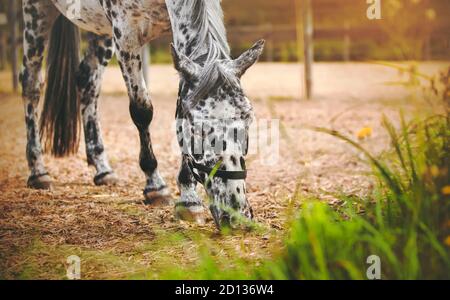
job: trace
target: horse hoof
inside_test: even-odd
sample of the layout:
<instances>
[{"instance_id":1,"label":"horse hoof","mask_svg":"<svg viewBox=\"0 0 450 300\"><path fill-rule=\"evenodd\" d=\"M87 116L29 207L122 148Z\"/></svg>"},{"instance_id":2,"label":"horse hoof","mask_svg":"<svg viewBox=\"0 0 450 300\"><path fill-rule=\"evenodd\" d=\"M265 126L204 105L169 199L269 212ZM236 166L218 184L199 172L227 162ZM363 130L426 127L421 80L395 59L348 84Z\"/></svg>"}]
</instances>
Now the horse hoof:
<instances>
[{"instance_id":1,"label":"horse hoof","mask_svg":"<svg viewBox=\"0 0 450 300\"><path fill-rule=\"evenodd\" d=\"M152 190L148 189L144 190L144 198L145 196L144 204L147 205L155 207L160 207L169 206L173 205L173 200L167 187L162 188L164 189L158 190Z\"/></svg>"},{"instance_id":2,"label":"horse hoof","mask_svg":"<svg viewBox=\"0 0 450 300\"><path fill-rule=\"evenodd\" d=\"M95 185L100 186L113 186L117 184L118 182L118 176L113 172L110 172L101 174L95 176L94 181Z\"/></svg>"},{"instance_id":3,"label":"horse hoof","mask_svg":"<svg viewBox=\"0 0 450 300\"><path fill-rule=\"evenodd\" d=\"M175 217L180 220L197 223L198 224L205 224L205 217L204 213L205 211L203 207L204 206L199 205L191 206L187 206L182 203L178 203L175 207Z\"/></svg>"},{"instance_id":4,"label":"horse hoof","mask_svg":"<svg viewBox=\"0 0 450 300\"><path fill-rule=\"evenodd\" d=\"M45 175L34 175L29 177L27 183L27 185L29 188L41 190L51 190L52 188L52 181L51 177L47 174L43 174Z\"/></svg>"}]
</instances>

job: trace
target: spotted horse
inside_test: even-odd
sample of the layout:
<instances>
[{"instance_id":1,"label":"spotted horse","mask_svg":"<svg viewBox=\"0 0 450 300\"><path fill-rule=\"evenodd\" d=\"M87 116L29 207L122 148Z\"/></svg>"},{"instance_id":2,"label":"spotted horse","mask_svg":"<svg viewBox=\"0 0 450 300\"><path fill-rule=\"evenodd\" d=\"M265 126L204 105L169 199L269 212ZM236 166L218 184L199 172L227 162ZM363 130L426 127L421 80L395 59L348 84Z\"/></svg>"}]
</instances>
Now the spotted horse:
<instances>
[{"instance_id":1,"label":"spotted horse","mask_svg":"<svg viewBox=\"0 0 450 300\"><path fill-rule=\"evenodd\" d=\"M144 45L165 34L173 34L172 53L175 67L180 75L179 93L176 112L177 136L182 154L178 182L181 197L175 202L175 213L180 219L203 222L204 206L196 191L197 182L203 184L210 200L209 207L217 226L232 225L242 217L253 218L252 209L246 197L246 175L245 158L248 148L248 132L253 116L252 106L242 89L239 78L259 59L265 43L260 41L236 59L231 59L220 0L23 0L24 32L24 52L21 76L27 135L26 155L30 172L27 183L30 188L51 190L52 180L44 164L42 154L44 149L57 157L67 156L76 152L79 144L79 126L83 125L88 164L96 168L95 185L112 185L119 181L109 163L101 133L97 106L103 73L111 58L116 55L128 91L130 115L138 130L140 141L139 164L146 177L144 193L145 203L156 206L172 205L171 193L159 172L157 160L153 152L149 127L153 117L153 107L142 72L141 50ZM46 86L42 111L39 120L37 110L44 81L41 76L44 53L47 53ZM88 46L83 58L79 57L79 29L87 30Z\"/></svg>"}]
</instances>

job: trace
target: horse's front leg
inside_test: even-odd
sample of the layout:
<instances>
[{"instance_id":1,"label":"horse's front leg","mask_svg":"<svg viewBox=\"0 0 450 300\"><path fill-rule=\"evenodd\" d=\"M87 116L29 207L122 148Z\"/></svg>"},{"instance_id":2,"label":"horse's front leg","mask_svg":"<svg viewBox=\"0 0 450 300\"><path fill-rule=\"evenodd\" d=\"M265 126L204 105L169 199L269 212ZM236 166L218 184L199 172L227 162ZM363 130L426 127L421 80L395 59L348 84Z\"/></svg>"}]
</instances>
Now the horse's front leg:
<instances>
[{"instance_id":1,"label":"horse's front leg","mask_svg":"<svg viewBox=\"0 0 450 300\"><path fill-rule=\"evenodd\" d=\"M142 71L141 49L127 50L127 45L116 38L117 55L124 79L126 83L130 100L129 108L132 119L138 130L140 139L140 167L146 176L147 182L144 191L145 200L146 204L158 206L165 205L169 205L172 203L169 190L165 182L158 172L158 164L155 156L153 152L149 128L153 117L153 108L151 100L147 90Z\"/></svg>"},{"instance_id":2,"label":"horse's front leg","mask_svg":"<svg viewBox=\"0 0 450 300\"><path fill-rule=\"evenodd\" d=\"M82 62L81 62L77 76L77 84L81 102L81 108L83 123L86 148L87 160L89 165L93 165L96 169L96 174L93 182L97 185L114 185L117 181L117 177L110 166L103 142L98 115L98 101L104 69L112 57L114 51L114 47L111 38L107 37L98 36L94 34L89 34L89 46Z\"/></svg>"}]
</instances>

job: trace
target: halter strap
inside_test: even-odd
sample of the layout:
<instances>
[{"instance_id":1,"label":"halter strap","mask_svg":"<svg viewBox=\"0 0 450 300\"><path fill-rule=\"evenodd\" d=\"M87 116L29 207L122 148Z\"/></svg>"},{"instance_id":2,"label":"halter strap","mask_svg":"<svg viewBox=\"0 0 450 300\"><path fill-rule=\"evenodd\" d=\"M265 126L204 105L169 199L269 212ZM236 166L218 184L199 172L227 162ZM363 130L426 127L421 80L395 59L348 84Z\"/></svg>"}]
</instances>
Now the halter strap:
<instances>
[{"instance_id":1,"label":"halter strap","mask_svg":"<svg viewBox=\"0 0 450 300\"><path fill-rule=\"evenodd\" d=\"M213 169L202 164L195 162L195 160L190 157L188 159L188 165L194 177L199 183L204 184L203 180L200 176L195 170L201 171L207 173L208 175L212 173ZM247 170L237 171L216 170L214 177L218 177L223 179L232 180L242 180L246 179L247 175Z\"/></svg>"}]
</instances>

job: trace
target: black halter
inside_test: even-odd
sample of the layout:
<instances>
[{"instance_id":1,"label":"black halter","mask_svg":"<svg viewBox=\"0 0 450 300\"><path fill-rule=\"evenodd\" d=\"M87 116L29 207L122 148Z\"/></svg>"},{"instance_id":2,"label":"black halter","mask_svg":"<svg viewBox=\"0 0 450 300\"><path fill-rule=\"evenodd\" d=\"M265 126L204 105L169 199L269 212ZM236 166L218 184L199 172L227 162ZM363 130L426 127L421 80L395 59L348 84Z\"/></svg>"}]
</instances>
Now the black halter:
<instances>
[{"instance_id":1,"label":"black halter","mask_svg":"<svg viewBox=\"0 0 450 300\"><path fill-rule=\"evenodd\" d=\"M195 170L201 171L206 173L208 175L212 173L213 170L214 169L198 163L191 157L188 157L187 162L190 169L194 177L200 184L204 184L205 183L200 176ZM223 179L232 180L242 180L246 179L247 175L247 170L245 169L241 171L232 171L220 170L216 170L214 177L218 177Z\"/></svg>"}]
</instances>

